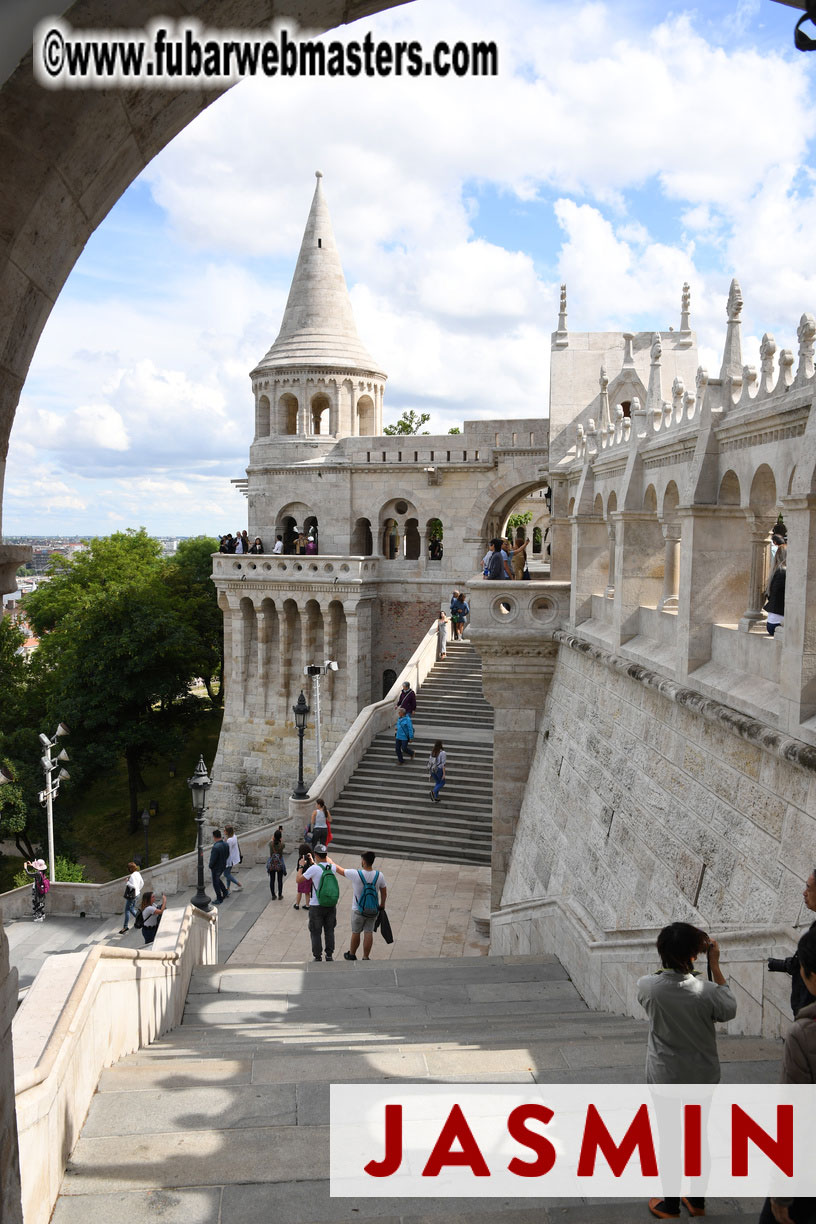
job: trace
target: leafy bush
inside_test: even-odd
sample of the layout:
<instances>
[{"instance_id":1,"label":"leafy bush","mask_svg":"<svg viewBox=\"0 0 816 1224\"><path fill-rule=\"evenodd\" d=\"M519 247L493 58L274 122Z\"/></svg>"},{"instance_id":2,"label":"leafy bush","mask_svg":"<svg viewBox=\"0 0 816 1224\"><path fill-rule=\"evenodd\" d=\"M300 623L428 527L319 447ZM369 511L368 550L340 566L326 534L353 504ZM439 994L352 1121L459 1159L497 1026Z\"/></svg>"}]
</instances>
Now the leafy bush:
<instances>
[{"instance_id":1,"label":"leafy bush","mask_svg":"<svg viewBox=\"0 0 816 1224\"><path fill-rule=\"evenodd\" d=\"M62 855L57 855L55 865L55 880L61 882L74 882L78 883L87 882L84 865L75 862ZM27 876L25 872L17 872L14 877L13 884L15 888L23 886L32 882L32 878Z\"/></svg>"}]
</instances>

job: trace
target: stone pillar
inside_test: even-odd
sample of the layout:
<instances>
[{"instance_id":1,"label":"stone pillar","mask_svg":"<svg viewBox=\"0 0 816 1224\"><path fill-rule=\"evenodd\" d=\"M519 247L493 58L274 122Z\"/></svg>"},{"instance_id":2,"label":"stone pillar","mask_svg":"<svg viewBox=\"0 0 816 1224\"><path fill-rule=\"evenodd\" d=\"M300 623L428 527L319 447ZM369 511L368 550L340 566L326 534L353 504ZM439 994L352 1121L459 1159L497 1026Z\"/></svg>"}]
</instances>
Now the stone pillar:
<instances>
[{"instance_id":1,"label":"stone pillar","mask_svg":"<svg viewBox=\"0 0 816 1224\"><path fill-rule=\"evenodd\" d=\"M356 603L344 604L347 629L347 683L346 687L347 717L350 723L365 705L369 703L371 691L372 622L371 601L362 600Z\"/></svg>"},{"instance_id":2,"label":"stone pillar","mask_svg":"<svg viewBox=\"0 0 816 1224\"><path fill-rule=\"evenodd\" d=\"M482 685L484 697L494 708L494 761L492 822L493 836L491 868L491 910L499 909L508 866L513 847L520 810L537 741L541 716L554 672L557 653L557 644L547 640L530 641L522 638L500 643L491 640L491 629L470 629L470 638L482 661Z\"/></svg>"},{"instance_id":3,"label":"stone pillar","mask_svg":"<svg viewBox=\"0 0 816 1224\"><path fill-rule=\"evenodd\" d=\"M616 552L616 526L614 522L609 520L607 524L608 550L607 575L607 584L604 592L605 598L612 600L615 594L615 586L616 576L615 572Z\"/></svg>"},{"instance_id":4,"label":"stone pillar","mask_svg":"<svg viewBox=\"0 0 816 1224\"><path fill-rule=\"evenodd\" d=\"M751 544L750 567L748 590L748 606L739 621L740 631L747 632L765 620L763 608L767 586L770 536L770 527L766 523L751 515Z\"/></svg>"},{"instance_id":5,"label":"stone pillar","mask_svg":"<svg viewBox=\"0 0 816 1224\"><path fill-rule=\"evenodd\" d=\"M816 716L816 618L812 615L816 602L816 493L782 498L780 504L788 530L788 547L784 629L780 675L780 681L784 705L783 713L790 735L798 735L799 724Z\"/></svg>"},{"instance_id":6,"label":"stone pillar","mask_svg":"<svg viewBox=\"0 0 816 1224\"><path fill-rule=\"evenodd\" d=\"M680 562L680 594L678 611L677 678L682 679L711 659L712 626L716 623L735 624L747 597L749 557L745 514L736 506L695 506L677 511L682 527Z\"/></svg>"},{"instance_id":7,"label":"stone pillar","mask_svg":"<svg viewBox=\"0 0 816 1224\"><path fill-rule=\"evenodd\" d=\"M621 511L615 515L614 611L615 636L612 644L617 647L639 633L639 607L657 607L663 588L663 564L665 545L659 523L654 513Z\"/></svg>"},{"instance_id":8,"label":"stone pillar","mask_svg":"<svg viewBox=\"0 0 816 1224\"><path fill-rule=\"evenodd\" d=\"M592 617L592 595L603 592L608 570L608 541L607 528L603 519L592 516L572 519L572 530L573 546L571 550L571 572L570 623L575 626Z\"/></svg>"},{"instance_id":9,"label":"stone pillar","mask_svg":"<svg viewBox=\"0 0 816 1224\"><path fill-rule=\"evenodd\" d=\"M17 1008L18 980L17 970L9 966L8 943L2 926L2 914L0 911L0 1219L5 1224L22 1224L22 1213L18 1143L15 1104L15 1089L12 1038L12 1021Z\"/></svg>"},{"instance_id":10,"label":"stone pillar","mask_svg":"<svg viewBox=\"0 0 816 1224\"><path fill-rule=\"evenodd\" d=\"M678 609L680 571L679 570L681 529L679 522L663 523L662 531L665 542L664 574L662 595L658 605L658 611L673 611Z\"/></svg>"}]
</instances>

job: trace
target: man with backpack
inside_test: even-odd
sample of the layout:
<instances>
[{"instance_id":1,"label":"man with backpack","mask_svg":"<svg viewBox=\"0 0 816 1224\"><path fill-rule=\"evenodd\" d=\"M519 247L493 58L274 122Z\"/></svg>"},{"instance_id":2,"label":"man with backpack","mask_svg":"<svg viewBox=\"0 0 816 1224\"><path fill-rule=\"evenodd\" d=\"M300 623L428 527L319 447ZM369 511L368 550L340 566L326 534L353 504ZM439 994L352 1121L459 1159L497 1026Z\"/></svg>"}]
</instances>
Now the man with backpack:
<instances>
[{"instance_id":1,"label":"man with backpack","mask_svg":"<svg viewBox=\"0 0 816 1224\"><path fill-rule=\"evenodd\" d=\"M307 855L308 866L296 874L298 884L308 881L312 888L309 906L309 927L314 961L320 962L323 958L323 942L325 938L325 961L332 962L335 945L336 909L339 898L338 870L343 875L342 869L328 859L326 846L321 842L312 847L314 853Z\"/></svg>"},{"instance_id":2,"label":"man with backpack","mask_svg":"<svg viewBox=\"0 0 816 1224\"><path fill-rule=\"evenodd\" d=\"M372 851L361 854L361 869L338 868L339 872L348 878L351 884L353 893L350 946L343 958L349 961L355 961L361 935L363 936L363 960L370 960L375 923L379 912L385 906L387 891L385 879L381 872L373 869L375 855Z\"/></svg>"}]
</instances>

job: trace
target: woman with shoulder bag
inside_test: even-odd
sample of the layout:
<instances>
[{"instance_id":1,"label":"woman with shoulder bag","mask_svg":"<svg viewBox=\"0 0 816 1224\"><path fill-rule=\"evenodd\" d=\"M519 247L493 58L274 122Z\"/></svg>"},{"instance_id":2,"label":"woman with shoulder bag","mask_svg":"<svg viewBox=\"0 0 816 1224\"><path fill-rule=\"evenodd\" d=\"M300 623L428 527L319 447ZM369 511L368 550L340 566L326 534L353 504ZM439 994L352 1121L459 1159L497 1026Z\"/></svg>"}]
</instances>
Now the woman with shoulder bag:
<instances>
[{"instance_id":1,"label":"woman with shoulder bag","mask_svg":"<svg viewBox=\"0 0 816 1224\"><path fill-rule=\"evenodd\" d=\"M162 896L161 906L155 904L154 893L150 890L146 890L143 895L140 911L142 935L146 945L151 945L156 936L160 919L166 908L166 895Z\"/></svg>"},{"instance_id":2,"label":"woman with shoulder bag","mask_svg":"<svg viewBox=\"0 0 816 1224\"><path fill-rule=\"evenodd\" d=\"M429 757L429 773L433 788L430 792L430 797L434 803L440 803L439 793L446 783L446 754L443 747L442 741L436 741Z\"/></svg>"},{"instance_id":3,"label":"woman with shoulder bag","mask_svg":"<svg viewBox=\"0 0 816 1224\"><path fill-rule=\"evenodd\" d=\"M138 908L139 898L144 887L144 881L136 863L129 861L128 866L130 873L127 879L124 894L125 903L123 919L123 925L118 934L126 933L128 929L128 915L132 915L135 924Z\"/></svg>"}]
</instances>

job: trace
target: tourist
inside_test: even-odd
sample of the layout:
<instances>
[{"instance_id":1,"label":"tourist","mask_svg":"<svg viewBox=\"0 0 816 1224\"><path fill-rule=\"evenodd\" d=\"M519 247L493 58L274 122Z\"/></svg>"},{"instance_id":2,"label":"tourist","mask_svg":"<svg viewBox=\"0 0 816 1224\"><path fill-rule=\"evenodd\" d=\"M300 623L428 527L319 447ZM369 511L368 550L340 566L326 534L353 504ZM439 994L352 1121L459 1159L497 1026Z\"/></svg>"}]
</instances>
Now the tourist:
<instances>
[{"instance_id":1,"label":"tourist","mask_svg":"<svg viewBox=\"0 0 816 1224\"><path fill-rule=\"evenodd\" d=\"M283 836L283 826L279 825L274 834L269 846L269 854L276 853L284 854L285 849L285 844Z\"/></svg>"},{"instance_id":2,"label":"tourist","mask_svg":"<svg viewBox=\"0 0 816 1224\"><path fill-rule=\"evenodd\" d=\"M401 708L398 712L395 734L395 749L399 765L403 765L403 752L413 760L415 753L409 746L414 737L414 729L410 716L405 708Z\"/></svg>"},{"instance_id":3,"label":"tourist","mask_svg":"<svg viewBox=\"0 0 816 1224\"><path fill-rule=\"evenodd\" d=\"M514 580L522 580L527 566L527 557L526 538L523 530L519 530L516 534L515 546L512 556L512 571Z\"/></svg>"},{"instance_id":4,"label":"tourist","mask_svg":"<svg viewBox=\"0 0 816 1224\"><path fill-rule=\"evenodd\" d=\"M448 628L449 620L443 609L440 611L435 628L437 635L437 658L441 660L446 657L446 651L448 635Z\"/></svg>"},{"instance_id":5,"label":"tourist","mask_svg":"<svg viewBox=\"0 0 816 1224\"><path fill-rule=\"evenodd\" d=\"M664 928L657 937L657 950L663 967L655 973L640 978L637 984L638 998L650 1021L646 1061L646 1082L654 1085L713 1084L720 1082L720 1066L717 1051L715 1023L732 1019L737 1012L737 1004L720 969L719 945L703 931L687 923L675 922ZM672 1194L649 1200L649 1211L658 1219L680 1218L680 1196ZM706 952L712 981L705 981L693 967L696 957ZM682 1200L691 1216L705 1215L705 1199L689 1198Z\"/></svg>"},{"instance_id":6,"label":"tourist","mask_svg":"<svg viewBox=\"0 0 816 1224\"><path fill-rule=\"evenodd\" d=\"M412 688L409 681L405 680L402 685L402 689L397 702L397 710L403 709L407 712L409 716L413 715L416 709L417 702L416 693Z\"/></svg>"},{"instance_id":7,"label":"tourist","mask_svg":"<svg viewBox=\"0 0 816 1224\"><path fill-rule=\"evenodd\" d=\"M126 933L128 929L128 915L132 915L135 922L139 901L144 885L144 881L136 863L130 861L127 865L130 873L126 881L124 893L125 903L123 919L123 925L118 934Z\"/></svg>"},{"instance_id":8,"label":"tourist","mask_svg":"<svg viewBox=\"0 0 816 1224\"><path fill-rule=\"evenodd\" d=\"M351 934L349 950L344 953L344 959L355 962L361 934L363 938L363 960L369 960L373 942L373 933L378 914L385 907L387 892L385 877L378 870L374 870L375 854L369 851L361 854L361 867L353 869L337 867L337 871L348 879L351 885L353 894L351 920Z\"/></svg>"},{"instance_id":9,"label":"tourist","mask_svg":"<svg viewBox=\"0 0 816 1224\"><path fill-rule=\"evenodd\" d=\"M297 555L305 555L307 548L307 542L306 537L302 532L297 535L294 546L294 553Z\"/></svg>"},{"instance_id":10,"label":"tourist","mask_svg":"<svg viewBox=\"0 0 816 1224\"><path fill-rule=\"evenodd\" d=\"M162 896L162 902L160 906L155 905L154 893L149 889L144 892L141 903L142 931L143 938L146 945L152 944L156 936L159 922L166 908L167 900L165 895Z\"/></svg>"},{"instance_id":11,"label":"tourist","mask_svg":"<svg viewBox=\"0 0 816 1224\"><path fill-rule=\"evenodd\" d=\"M306 542L306 551L307 555L316 555L318 550L317 547L317 542L312 528L309 532Z\"/></svg>"},{"instance_id":12,"label":"tourist","mask_svg":"<svg viewBox=\"0 0 816 1224\"><path fill-rule=\"evenodd\" d=\"M787 549L785 545L780 544L776 552L774 560L774 566L768 588L767 599L764 608L767 614L766 628L769 635L774 636L777 628L784 624L785 593L786 583L786 557Z\"/></svg>"},{"instance_id":13,"label":"tourist","mask_svg":"<svg viewBox=\"0 0 816 1224\"><path fill-rule=\"evenodd\" d=\"M244 555L248 554L250 551L250 544L247 531L245 528L241 533L242 551Z\"/></svg>"},{"instance_id":14,"label":"tourist","mask_svg":"<svg viewBox=\"0 0 816 1224\"><path fill-rule=\"evenodd\" d=\"M514 548L507 537L501 539L502 557L505 572L504 576L510 580L514 580L514 572L512 566L512 560L514 556Z\"/></svg>"},{"instance_id":15,"label":"tourist","mask_svg":"<svg viewBox=\"0 0 816 1224\"><path fill-rule=\"evenodd\" d=\"M446 784L446 753L443 747L442 741L438 740L434 743L428 762L430 780L433 785L430 795L433 802L437 803L441 802L439 795L440 791Z\"/></svg>"},{"instance_id":16,"label":"tourist","mask_svg":"<svg viewBox=\"0 0 816 1224\"><path fill-rule=\"evenodd\" d=\"M311 821L312 839L313 845L320 843L329 844L332 839L331 826L331 815L323 799L319 798L315 800L315 807L312 813Z\"/></svg>"},{"instance_id":17,"label":"tourist","mask_svg":"<svg viewBox=\"0 0 816 1224\"><path fill-rule=\"evenodd\" d=\"M457 590L455 590L451 599L450 607L451 615L451 620L453 627L453 635L455 642L463 639L466 618L469 614L470 609L461 592Z\"/></svg>"},{"instance_id":18,"label":"tourist","mask_svg":"<svg viewBox=\"0 0 816 1224\"><path fill-rule=\"evenodd\" d=\"M808 1006L815 1001L814 996L816 992L809 990L803 977L800 973L799 955L795 952L792 956L780 959L770 958L767 963L769 971L790 973L792 979L790 1003L794 1018L803 1007ZM803 897L806 907L812 912L816 912L816 867L807 879L803 893ZM816 921L811 926L810 931L816 931Z\"/></svg>"},{"instance_id":19,"label":"tourist","mask_svg":"<svg viewBox=\"0 0 816 1224\"><path fill-rule=\"evenodd\" d=\"M485 569L486 569L485 577L489 580L503 580L506 576L505 570L506 556L502 550L502 543L499 538L495 538L490 541L490 551L488 555L485 559L486 563Z\"/></svg>"},{"instance_id":20,"label":"tourist","mask_svg":"<svg viewBox=\"0 0 816 1224\"><path fill-rule=\"evenodd\" d=\"M264 553L264 547L260 537L255 537L255 539L249 550L250 553L256 555L260 555Z\"/></svg>"},{"instance_id":21,"label":"tourist","mask_svg":"<svg viewBox=\"0 0 816 1224\"><path fill-rule=\"evenodd\" d=\"M233 554L235 550L235 540L231 533L228 533L222 537L219 552L226 554Z\"/></svg>"},{"instance_id":22,"label":"tourist","mask_svg":"<svg viewBox=\"0 0 816 1224\"><path fill-rule=\"evenodd\" d=\"M228 888L234 885L240 890L243 886L235 877L232 873L232 868L238 866L242 860L242 856L234 829L233 825L225 825L226 841L229 853L224 873Z\"/></svg>"},{"instance_id":23,"label":"tourist","mask_svg":"<svg viewBox=\"0 0 816 1224\"><path fill-rule=\"evenodd\" d=\"M273 848L266 865L269 880L272 899L276 899L275 884L278 886L277 899L282 899L283 879L286 872L286 868L283 854L281 850ZM273 838L273 847L282 845L282 842L275 843Z\"/></svg>"},{"instance_id":24,"label":"tourist","mask_svg":"<svg viewBox=\"0 0 816 1224\"><path fill-rule=\"evenodd\" d=\"M783 1066L780 1082L788 1084L816 1084L816 923L800 938L796 955L804 989L812 1001L800 1010L792 1027L786 1035L783 1056ZM812 1224L816 1219L816 1198L799 1199L773 1198L765 1202L758 1224Z\"/></svg>"},{"instance_id":25,"label":"tourist","mask_svg":"<svg viewBox=\"0 0 816 1224\"><path fill-rule=\"evenodd\" d=\"M302 875L309 866L310 846L305 842L300 845L298 852L297 871L296 879L297 883L297 900L292 907L298 910L301 906L301 898L304 898L302 907L308 911L309 899L311 892L311 883Z\"/></svg>"},{"instance_id":26,"label":"tourist","mask_svg":"<svg viewBox=\"0 0 816 1224\"><path fill-rule=\"evenodd\" d=\"M232 550L236 555L243 554L244 552L244 542L242 534L239 530L234 539L234 546Z\"/></svg>"},{"instance_id":27,"label":"tourist","mask_svg":"<svg viewBox=\"0 0 816 1224\"><path fill-rule=\"evenodd\" d=\"M22 866L26 875L32 878L32 899L33 921L38 922L44 921L45 915L45 898L50 889L50 883L47 874L47 865L41 857L32 861L25 861Z\"/></svg>"},{"instance_id":28,"label":"tourist","mask_svg":"<svg viewBox=\"0 0 816 1224\"><path fill-rule=\"evenodd\" d=\"M309 926L313 959L319 962L323 956L323 943L325 939L325 961L332 962L335 943L336 907L340 890L336 880L338 868L327 856L327 848L323 843L316 843L312 854L307 855L308 864L305 869L297 874L298 883L308 881L311 887L311 896L309 904Z\"/></svg>"},{"instance_id":29,"label":"tourist","mask_svg":"<svg viewBox=\"0 0 816 1224\"><path fill-rule=\"evenodd\" d=\"M283 538L281 534L276 535L276 541L274 545L272 550L274 555L278 555L282 554L283 550Z\"/></svg>"},{"instance_id":30,"label":"tourist","mask_svg":"<svg viewBox=\"0 0 816 1224\"><path fill-rule=\"evenodd\" d=\"M212 882L216 897L215 904L219 906L229 894L221 878L226 868L229 855L229 848L222 838L220 829L213 829L213 842L209 859L209 868L211 872Z\"/></svg>"}]
</instances>

